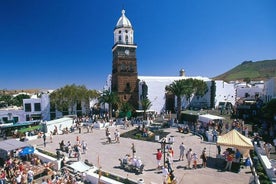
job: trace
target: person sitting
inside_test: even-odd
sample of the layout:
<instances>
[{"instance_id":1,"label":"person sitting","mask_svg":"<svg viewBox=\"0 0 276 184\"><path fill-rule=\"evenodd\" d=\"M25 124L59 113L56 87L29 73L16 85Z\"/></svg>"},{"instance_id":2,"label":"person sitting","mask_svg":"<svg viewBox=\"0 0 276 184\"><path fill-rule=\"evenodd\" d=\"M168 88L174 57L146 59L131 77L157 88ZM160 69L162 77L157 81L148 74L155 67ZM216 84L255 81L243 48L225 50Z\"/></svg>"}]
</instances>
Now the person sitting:
<instances>
[{"instance_id":1,"label":"person sitting","mask_svg":"<svg viewBox=\"0 0 276 184\"><path fill-rule=\"evenodd\" d=\"M139 156L138 159L136 161L136 167L139 168L141 167L143 163L142 162L141 158Z\"/></svg>"},{"instance_id":2,"label":"person sitting","mask_svg":"<svg viewBox=\"0 0 276 184\"><path fill-rule=\"evenodd\" d=\"M131 160L131 165L135 167L136 167L136 165L137 159L135 155Z\"/></svg>"},{"instance_id":3,"label":"person sitting","mask_svg":"<svg viewBox=\"0 0 276 184\"><path fill-rule=\"evenodd\" d=\"M128 164L130 159L130 155L128 154L126 154L122 161L123 161L123 164Z\"/></svg>"}]
</instances>

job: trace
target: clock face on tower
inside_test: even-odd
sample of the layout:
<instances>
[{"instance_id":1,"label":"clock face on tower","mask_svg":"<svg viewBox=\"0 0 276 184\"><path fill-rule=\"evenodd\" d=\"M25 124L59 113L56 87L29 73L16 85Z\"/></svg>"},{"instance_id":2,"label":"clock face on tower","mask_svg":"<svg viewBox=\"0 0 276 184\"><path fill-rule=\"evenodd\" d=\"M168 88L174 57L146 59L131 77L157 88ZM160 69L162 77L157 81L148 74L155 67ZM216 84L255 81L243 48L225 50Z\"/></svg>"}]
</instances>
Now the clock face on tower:
<instances>
[{"instance_id":1,"label":"clock face on tower","mask_svg":"<svg viewBox=\"0 0 276 184\"><path fill-rule=\"evenodd\" d=\"M125 51L126 56L127 55L129 55L129 50L127 48Z\"/></svg>"}]
</instances>

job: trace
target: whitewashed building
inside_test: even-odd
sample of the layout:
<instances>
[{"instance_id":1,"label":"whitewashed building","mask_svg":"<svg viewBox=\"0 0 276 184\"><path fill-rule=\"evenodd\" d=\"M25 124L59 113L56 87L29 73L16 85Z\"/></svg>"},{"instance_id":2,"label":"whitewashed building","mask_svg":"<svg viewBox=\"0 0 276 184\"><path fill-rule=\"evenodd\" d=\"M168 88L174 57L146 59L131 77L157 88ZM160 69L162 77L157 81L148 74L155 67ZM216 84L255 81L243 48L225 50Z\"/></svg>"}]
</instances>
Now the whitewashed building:
<instances>
[{"instance_id":1,"label":"whitewashed building","mask_svg":"<svg viewBox=\"0 0 276 184\"><path fill-rule=\"evenodd\" d=\"M251 98L253 99L257 97L263 98L265 94L264 88L265 84L264 81L256 81L248 84L246 82L242 82L240 84L239 82L235 83L236 95L237 95L236 97L237 99L244 98Z\"/></svg>"},{"instance_id":2,"label":"whitewashed building","mask_svg":"<svg viewBox=\"0 0 276 184\"><path fill-rule=\"evenodd\" d=\"M23 106L21 107L9 107L0 109L0 121L1 123L14 121L15 122L23 122L31 120L50 120L50 104L49 95L47 94L41 94L41 96L37 98L37 95L33 95L32 98L28 99L23 99Z\"/></svg>"},{"instance_id":3,"label":"whitewashed building","mask_svg":"<svg viewBox=\"0 0 276 184\"><path fill-rule=\"evenodd\" d=\"M274 98L276 98L276 77L274 77L266 81L264 87L265 85L264 90L264 96L265 102L267 102Z\"/></svg>"}]
</instances>

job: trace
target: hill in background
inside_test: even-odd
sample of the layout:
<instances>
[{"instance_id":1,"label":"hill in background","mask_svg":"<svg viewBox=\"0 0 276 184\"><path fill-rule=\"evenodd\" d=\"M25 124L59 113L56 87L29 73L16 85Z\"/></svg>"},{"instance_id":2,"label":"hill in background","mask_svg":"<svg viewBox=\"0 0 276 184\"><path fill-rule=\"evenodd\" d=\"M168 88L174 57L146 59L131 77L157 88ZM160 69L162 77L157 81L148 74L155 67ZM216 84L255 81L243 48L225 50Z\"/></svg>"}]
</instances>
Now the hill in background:
<instances>
[{"instance_id":1,"label":"hill in background","mask_svg":"<svg viewBox=\"0 0 276 184\"><path fill-rule=\"evenodd\" d=\"M225 73L218 76L212 78L212 79L217 80L222 80L226 82L239 80L237 81L244 81L244 79L250 79L250 81L253 81L266 80L273 77L276 77L276 59L274 60L266 60L253 62L251 61L245 61L239 65Z\"/></svg>"}]
</instances>

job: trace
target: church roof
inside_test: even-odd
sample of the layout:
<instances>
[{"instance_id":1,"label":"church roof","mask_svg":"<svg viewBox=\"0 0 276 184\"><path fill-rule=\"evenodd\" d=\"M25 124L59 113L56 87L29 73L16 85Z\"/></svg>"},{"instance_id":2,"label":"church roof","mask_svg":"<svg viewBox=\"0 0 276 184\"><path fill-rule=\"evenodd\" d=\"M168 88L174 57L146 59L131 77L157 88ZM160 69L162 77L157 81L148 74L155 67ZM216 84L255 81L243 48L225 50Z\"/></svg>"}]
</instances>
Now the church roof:
<instances>
[{"instance_id":1,"label":"church roof","mask_svg":"<svg viewBox=\"0 0 276 184\"><path fill-rule=\"evenodd\" d=\"M125 15L125 10L122 10L122 15L119 19L116 25L116 28L126 27L131 28L132 26L129 20Z\"/></svg>"}]
</instances>

